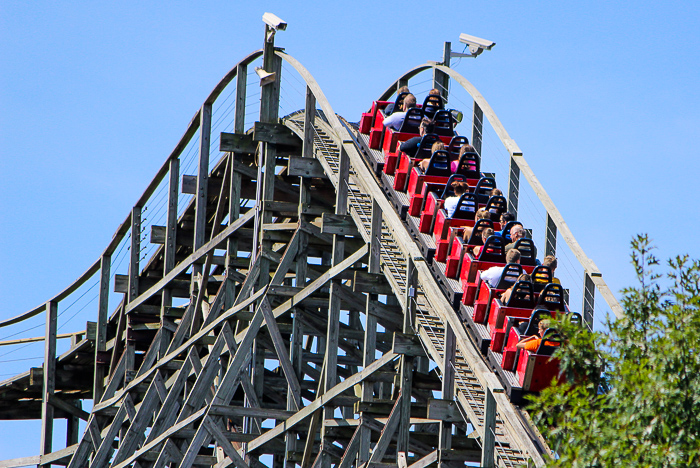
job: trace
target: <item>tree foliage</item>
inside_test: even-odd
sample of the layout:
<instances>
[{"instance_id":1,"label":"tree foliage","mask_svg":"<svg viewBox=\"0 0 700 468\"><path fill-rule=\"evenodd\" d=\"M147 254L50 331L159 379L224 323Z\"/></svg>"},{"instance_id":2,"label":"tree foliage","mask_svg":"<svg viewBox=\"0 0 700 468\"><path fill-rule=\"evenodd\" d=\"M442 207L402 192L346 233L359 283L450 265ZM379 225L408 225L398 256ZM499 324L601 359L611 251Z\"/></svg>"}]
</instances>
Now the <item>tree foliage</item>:
<instances>
[{"instance_id":1,"label":"tree foliage","mask_svg":"<svg viewBox=\"0 0 700 468\"><path fill-rule=\"evenodd\" d=\"M625 318L608 322L608 332L592 332L564 323L557 324L568 339L560 351L561 368L567 377L567 383L549 388L533 399L531 412L558 456L549 466L564 467L680 467L700 466L700 306L700 262L681 255L668 262L668 272L662 275L650 241L647 236L638 236L632 243L632 259L639 285L623 290Z\"/></svg>"}]
</instances>

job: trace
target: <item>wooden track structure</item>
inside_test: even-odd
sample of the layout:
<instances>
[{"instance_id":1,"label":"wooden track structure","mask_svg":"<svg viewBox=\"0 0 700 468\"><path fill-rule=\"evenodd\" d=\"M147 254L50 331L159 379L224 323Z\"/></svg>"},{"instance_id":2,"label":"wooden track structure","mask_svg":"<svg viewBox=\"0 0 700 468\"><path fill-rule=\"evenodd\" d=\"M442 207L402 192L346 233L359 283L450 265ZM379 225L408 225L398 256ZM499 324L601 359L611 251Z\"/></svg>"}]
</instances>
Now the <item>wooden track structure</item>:
<instances>
[{"instance_id":1,"label":"wooden track structure","mask_svg":"<svg viewBox=\"0 0 700 468\"><path fill-rule=\"evenodd\" d=\"M0 324L0 328L46 313L44 365L0 383L0 419L42 419L39 456L0 461L0 466L136 467L205 466L326 468L464 466L467 461L486 466L543 466L550 452L524 411L509 402L500 383L468 335L366 162L369 151L355 127L336 115L315 80L302 65L268 40L263 49L248 55L223 78L196 113L183 136L99 259L65 291L33 310ZM129 232L140 232L143 207L163 180L168 186L167 226L152 229L151 239L162 246L146 265L139 265L140 235L131 236L129 275L118 277L115 286L124 299L109 310L110 258ZM69 352L56 356L58 304L90 278L99 278L99 304L94 326L73 335ZM384 97L421 70L432 69L436 81L453 78L474 96L474 112L489 119L509 151L517 174L536 181L516 144L508 137L483 97L464 78L449 68L448 62L414 68L391 85ZM212 105L224 88L237 82L234 132L221 134L220 148L226 155L209 171ZM297 71L306 84L306 108L280 119L278 115L282 61ZM261 88L260 119L251 127L245 128L247 66L262 56L263 69L276 75ZM179 180L181 153L195 135L199 135L198 174ZM616 313L620 311L594 264L581 253L587 280L601 292ZM67 420L67 448L53 448L53 428L58 418ZM551 200L547 215L571 247L573 238ZM193 193L192 201L178 218L178 192ZM95 400L90 413L80 408L82 400ZM188 298L186 306L172 306L175 296ZM81 435L78 420L87 421Z\"/></svg>"}]
</instances>

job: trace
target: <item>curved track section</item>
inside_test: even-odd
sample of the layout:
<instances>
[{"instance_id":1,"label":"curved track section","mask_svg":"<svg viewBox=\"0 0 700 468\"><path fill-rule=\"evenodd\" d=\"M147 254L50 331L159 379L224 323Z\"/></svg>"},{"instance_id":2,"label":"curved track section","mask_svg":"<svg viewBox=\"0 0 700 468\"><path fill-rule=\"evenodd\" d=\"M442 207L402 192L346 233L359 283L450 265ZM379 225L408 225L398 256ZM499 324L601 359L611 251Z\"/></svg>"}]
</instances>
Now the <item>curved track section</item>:
<instances>
[{"instance_id":1,"label":"curved track section","mask_svg":"<svg viewBox=\"0 0 700 468\"><path fill-rule=\"evenodd\" d=\"M434 279L426 262L365 161L372 156L354 127L336 116L315 80L297 60L269 44L247 57L227 74L196 113L184 135L95 264L69 288L35 309L0 324L7 328L47 312L44 365L0 383L0 416L4 419L41 418L40 455L0 462L0 467L57 464L71 467L266 466L329 468L400 466L418 468L439 464L463 466L468 462L509 467L543 464L548 450L519 408L512 405ZM99 299L94 325L72 335L72 344L64 354L56 353L56 317L62 301L94 278L99 282ZM151 241L157 247L144 266L139 263L141 225L143 209L160 186L166 187L168 214L165 226L151 226ZM212 105L236 79L234 132L220 134L220 160L210 161ZM276 72L276 81L261 88L259 122L245 126L247 68L262 56L263 69ZM284 63L299 75L306 88L305 108L278 120L280 81ZM111 280L111 257L120 245L130 245L129 273ZM197 148L196 175L189 176L180 166L185 148ZM65 448L53 447L53 427L63 418L68 424ZM112 285L121 296L108 313ZM95 399L90 412L82 410L81 401Z\"/></svg>"}]
</instances>

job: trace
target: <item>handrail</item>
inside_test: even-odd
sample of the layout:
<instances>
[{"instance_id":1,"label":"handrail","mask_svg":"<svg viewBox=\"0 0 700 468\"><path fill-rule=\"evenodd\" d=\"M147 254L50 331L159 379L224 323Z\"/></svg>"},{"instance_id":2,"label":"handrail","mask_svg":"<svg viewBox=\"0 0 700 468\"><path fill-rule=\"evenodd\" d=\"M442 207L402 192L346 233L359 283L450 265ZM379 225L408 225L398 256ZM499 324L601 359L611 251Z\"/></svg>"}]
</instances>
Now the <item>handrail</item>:
<instances>
[{"instance_id":1,"label":"handrail","mask_svg":"<svg viewBox=\"0 0 700 468\"><path fill-rule=\"evenodd\" d=\"M401 81L410 79L419 73L428 69L436 69L450 76L466 90L481 109L508 152L521 171L521 177L526 179L556 226L558 231L601 294L608 305L617 318L622 318L624 314L623 309L606 283L602 278L602 274L596 265L585 253L569 228L561 214L528 164L516 142L510 137L493 110L486 100L471 82L456 71L448 67L434 63L426 63L413 68L406 72L398 79L380 96L379 100L387 100L396 90L396 85Z\"/></svg>"},{"instance_id":2,"label":"handrail","mask_svg":"<svg viewBox=\"0 0 700 468\"><path fill-rule=\"evenodd\" d=\"M135 206L144 206L168 172L170 160L179 157L199 127L201 106L195 113L182 136L173 150L138 200ZM47 302L59 302L76 290L81 286L99 270L102 256L111 255L116 249L130 228L131 220L131 210L125 220L117 229L110 242L104 251L92 265L77 279L67 287ZM219 82L205 99L204 104L210 104L214 102L225 88L237 76L238 66L247 65L262 55L262 48L251 53L236 64ZM35 316L44 311L46 307L46 301L40 305L26 312L9 319L0 322L0 328L18 323Z\"/></svg>"}]
</instances>

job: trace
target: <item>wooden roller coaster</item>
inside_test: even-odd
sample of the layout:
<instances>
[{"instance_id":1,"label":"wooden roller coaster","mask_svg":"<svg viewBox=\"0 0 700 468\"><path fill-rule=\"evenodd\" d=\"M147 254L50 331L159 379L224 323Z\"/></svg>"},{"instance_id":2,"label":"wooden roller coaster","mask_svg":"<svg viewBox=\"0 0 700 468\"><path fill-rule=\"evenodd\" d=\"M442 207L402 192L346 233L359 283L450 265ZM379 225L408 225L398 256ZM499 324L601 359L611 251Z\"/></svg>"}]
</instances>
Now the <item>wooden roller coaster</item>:
<instances>
[{"instance_id":1,"label":"wooden roller coaster","mask_svg":"<svg viewBox=\"0 0 700 468\"><path fill-rule=\"evenodd\" d=\"M336 115L315 80L298 61L274 45L274 31L267 25L264 48L245 57L218 83L190 123L186 131L100 257L72 286L33 310L0 323L0 329L45 315L44 364L0 382L0 420L40 419L39 455L0 461L0 467L20 466L117 467L263 466L311 468L467 466L543 466L551 453L524 409L510 402L503 386L470 337L370 166L375 156L356 126ZM416 67L389 86L382 100L418 73L432 70L435 82L446 86L451 78L474 98L474 129L486 118L510 154L510 204L517 209L519 179L528 180L546 208L550 235L559 233L581 262L585 275L587 322L592 320L593 291L596 287L616 315L621 311L594 264L583 253L522 156L482 96L470 83L449 67L449 59ZM100 287L95 314L83 332L57 334L58 313L65 300L92 279ZM233 132L219 134L219 160L210 159L213 105L227 86L236 86ZM150 226L150 241L158 247L146 263L140 258L144 210L159 186L166 189L167 220L164 226ZM296 72L306 88L305 108L279 118L282 63ZM262 58L259 120L250 126L245 123L248 69ZM196 175L186 174L180 164L184 149L194 144L198 151ZM114 274L112 257L123 244L129 249L128 275ZM55 447L54 426L66 420L66 447ZM57 341L69 337L72 343L63 354L57 353Z\"/></svg>"}]
</instances>

